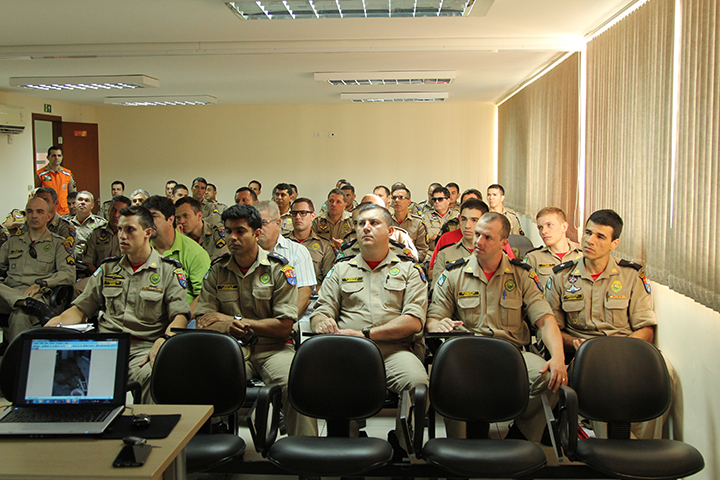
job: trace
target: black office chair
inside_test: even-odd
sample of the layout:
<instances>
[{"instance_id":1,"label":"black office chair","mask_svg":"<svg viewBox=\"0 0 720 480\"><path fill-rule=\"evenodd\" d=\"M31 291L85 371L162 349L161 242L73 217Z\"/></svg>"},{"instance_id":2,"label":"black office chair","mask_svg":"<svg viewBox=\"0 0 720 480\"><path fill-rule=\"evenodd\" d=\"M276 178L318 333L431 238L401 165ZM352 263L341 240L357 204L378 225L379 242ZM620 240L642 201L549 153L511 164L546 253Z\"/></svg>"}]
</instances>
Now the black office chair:
<instances>
[{"instance_id":1,"label":"black office chair","mask_svg":"<svg viewBox=\"0 0 720 480\"><path fill-rule=\"evenodd\" d=\"M447 341L438 349L431 373L429 394L431 402L437 412L450 419L467 422L467 439L431 438L422 448L416 442L413 448L422 455L428 463L444 469L451 476L471 477L510 478L528 476L546 466L546 457L540 446L525 440L497 440L488 438L489 424L514 419L524 411L529 399L529 387L526 366L520 351L507 341L491 338L471 336L454 338ZM422 437L416 434L415 442L420 441Z\"/></svg>"},{"instance_id":2,"label":"black office chair","mask_svg":"<svg viewBox=\"0 0 720 480\"><path fill-rule=\"evenodd\" d=\"M528 251L534 248L534 246L530 240L526 236L522 235L509 235L508 240L510 246L513 250L517 250L517 257L520 261L524 258Z\"/></svg>"},{"instance_id":3,"label":"black office chair","mask_svg":"<svg viewBox=\"0 0 720 480\"><path fill-rule=\"evenodd\" d=\"M689 476L705 468L702 455L693 447L678 441L668 440L630 440L630 423L647 421L659 417L670 406L671 396L669 375L662 356L655 346L643 340L624 337L600 337L585 341L578 350L571 368L569 386L561 388L560 407L560 426L563 449L570 460L582 462L603 473L616 478L631 480L645 479L668 480ZM591 420L608 422L608 439L578 439L578 413Z\"/></svg>"},{"instance_id":4,"label":"black office chair","mask_svg":"<svg viewBox=\"0 0 720 480\"><path fill-rule=\"evenodd\" d=\"M151 380L151 394L157 404L214 405L214 417L233 415L242 407L245 397L246 379L244 358L238 342L232 337L212 331L199 331L177 334L165 341L159 350L153 368ZM234 433L210 433L209 421L204 429L193 437L186 447L187 471L192 472L207 470L242 456L246 448L245 442Z\"/></svg>"},{"instance_id":5,"label":"black office chair","mask_svg":"<svg viewBox=\"0 0 720 480\"><path fill-rule=\"evenodd\" d=\"M348 476L357 475L390 462L393 455L392 447L387 441L376 438L349 438L350 421L365 419L374 415L382 409L385 398L386 384L384 363L377 345L364 338L335 335L320 335L307 339L296 353L290 371L288 390L290 403L300 414L327 420L328 437L288 437L280 439L269 448L268 459L285 470L301 476Z\"/></svg>"}]
</instances>

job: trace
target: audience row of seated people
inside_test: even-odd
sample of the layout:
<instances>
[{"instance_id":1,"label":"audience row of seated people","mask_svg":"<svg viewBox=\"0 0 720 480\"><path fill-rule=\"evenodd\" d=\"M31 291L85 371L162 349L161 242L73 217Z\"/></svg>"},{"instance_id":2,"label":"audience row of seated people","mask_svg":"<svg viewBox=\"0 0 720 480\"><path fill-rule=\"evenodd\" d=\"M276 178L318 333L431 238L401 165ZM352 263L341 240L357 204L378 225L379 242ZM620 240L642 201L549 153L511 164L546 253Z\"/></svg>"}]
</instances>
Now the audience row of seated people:
<instances>
[{"instance_id":1,"label":"audience row of seated people","mask_svg":"<svg viewBox=\"0 0 720 480\"><path fill-rule=\"evenodd\" d=\"M605 335L633 336L652 342L656 324L649 281L639 265L613 257L624 222L613 210L600 210L587 218L581 246L566 238L567 224L563 211L550 206L537 213L537 227L545 245L529 252L522 262L507 245L510 234L523 234L516 214L503 207L504 191L499 184L488 187L485 205L480 192L471 188L460 196L457 185L430 185L427 201L415 204L406 185L380 186L356 203L354 188L343 179L329 193L318 215L311 199L298 196L297 186L282 183L273 188L273 201L258 201L262 186L256 181L235 191L236 204L229 208L216 202L217 189L199 176L188 187L168 181L164 197L134 192L131 199L123 195L123 182L113 182L113 198L103 204L105 218L91 215L94 198L76 200L74 217L67 221L56 214L58 198L52 187L39 188L25 206L25 223L0 246L0 271L6 278L0 286L0 313L9 314L8 340L34 325L69 325L83 322L99 314L99 330L132 334L131 377L143 386L143 402L150 402L149 380L155 355L174 327L185 327L194 319L197 328L216 330L240 339L256 338L257 342L246 349L248 375L285 387L294 352L293 329L300 319L308 320L313 333L364 336L377 344L385 360L388 390L398 393L429 381L423 362L422 333L462 331L505 339L523 351L530 384L530 401L526 410L511 426L508 437L540 441L545 423L541 397L545 393L552 405L557 401L557 389L568 382L566 362L585 339ZM317 422L294 411L284 396L283 409L289 435L317 435ZM69 309L59 312L46 304L52 287L72 284L76 295ZM658 437L662 420L632 426L637 438ZM465 425L446 419L448 436L463 437ZM542 344L538 354L530 350L532 326ZM76 265L83 265L85 277L76 283Z\"/></svg>"}]
</instances>

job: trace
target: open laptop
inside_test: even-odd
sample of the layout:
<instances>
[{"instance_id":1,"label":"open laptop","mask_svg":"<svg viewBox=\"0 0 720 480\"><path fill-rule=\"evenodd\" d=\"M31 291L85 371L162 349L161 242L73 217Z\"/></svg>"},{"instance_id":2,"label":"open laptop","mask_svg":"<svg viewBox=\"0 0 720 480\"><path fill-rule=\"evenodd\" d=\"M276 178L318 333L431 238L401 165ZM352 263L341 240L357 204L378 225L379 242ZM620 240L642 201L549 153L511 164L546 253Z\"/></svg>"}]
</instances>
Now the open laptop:
<instances>
[{"instance_id":1,"label":"open laptop","mask_svg":"<svg viewBox=\"0 0 720 480\"><path fill-rule=\"evenodd\" d=\"M15 399L12 405L0 414L0 435L43 435L100 434L125 407L125 390L128 368L130 337L126 334L111 334L79 333L75 335L49 336L41 338L34 336L22 336L21 354Z\"/></svg>"}]
</instances>

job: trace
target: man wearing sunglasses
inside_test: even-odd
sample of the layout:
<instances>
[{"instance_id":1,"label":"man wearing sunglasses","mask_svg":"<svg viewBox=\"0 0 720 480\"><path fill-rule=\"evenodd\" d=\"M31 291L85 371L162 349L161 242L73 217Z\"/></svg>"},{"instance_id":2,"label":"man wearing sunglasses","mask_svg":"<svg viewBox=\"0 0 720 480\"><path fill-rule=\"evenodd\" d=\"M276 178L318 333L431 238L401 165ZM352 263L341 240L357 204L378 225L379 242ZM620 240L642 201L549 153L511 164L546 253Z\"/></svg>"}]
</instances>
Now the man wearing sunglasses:
<instances>
[{"instance_id":1,"label":"man wearing sunglasses","mask_svg":"<svg viewBox=\"0 0 720 480\"><path fill-rule=\"evenodd\" d=\"M440 232L444 224L458 217L459 212L450 209L450 193L446 187L438 187L433 192L431 199L434 206L434 209L425 214L423 218L428 231L429 241L429 248L434 249Z\"/></svg>"},{"instance_id":2,"label":"man wearing sunglasses","mask_svg":"<svg viewBox=\"0 0 720 480\"><path fill-rule=\"evenodd\" d=\"M75 279L75 263L72 253L72 246L63 242L66 240L48 230L47 225L50 219L50 206L44 199L35 197L29 200L26 207L26 226L21 228L0 247L0 275L7 277L0 285L0 313L9 315L9 327L5 337L11 340L27 329L45 322L58 313L46 304L52 288L61 285L72 285Z\"/></svg>"}]
</instances>

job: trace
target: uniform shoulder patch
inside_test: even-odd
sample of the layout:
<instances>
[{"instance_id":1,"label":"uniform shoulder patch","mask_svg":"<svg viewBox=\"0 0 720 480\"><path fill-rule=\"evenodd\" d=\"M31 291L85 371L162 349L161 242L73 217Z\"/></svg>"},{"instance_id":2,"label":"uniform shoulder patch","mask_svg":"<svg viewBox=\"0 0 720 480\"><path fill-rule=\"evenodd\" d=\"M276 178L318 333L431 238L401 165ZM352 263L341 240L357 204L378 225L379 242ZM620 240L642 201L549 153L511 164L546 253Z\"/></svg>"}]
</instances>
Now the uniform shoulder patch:
<instances>
[{"instance_id":1,"label":"uniform shoulder patch","mask_svg":"<svg viewBox=\"0 0 720 480\"><path fill-rule=\"evenodd\" d=\"M425 283L428 281L424 271L421 265L417 264L414 265L414 266L418 271L420 275L421 280Z\"/></svg>"},{"instance_id":2,"label":"uniform shoulder patch","mask_svg":"<svg viewBox=\"0 0 720 480\"><path fill-rule=\"evenodd\" d=\"M629 267L635 269L636 271L640 271L643 267L642 265L622 259L618 261L618 265L625 267Z\"/></svg>"},{"instance_id":3,"label":"uniform shoulder patch","mask_svg":"<svg viewBox=\"0 0 720 480\"><path fill-rule=\"evenodd\" d=\"M558 265L553 268L553 273L557 273L563 270L570 268L574 266L575 262L571 261L567 261L569 262L565 262Z\"/></svg>"},{"instance_id":4,"label":"uniform shoulder patch","mask_svg":"<svg viewBox=\"0 0 720 480\"><path fill-rule=\"evenodd\" d=\"M352 259L355 258L356 255L351 255L347 256L342 256L337 258L334 262L336 264L340 262L347 261Z\"/></svg>"},{"instance_id":5,"label":"uniform shoulder patch","mask_svg":"<svg viewBox=\"0 0 720 480\"><path fill-rule=\"evenodd\" d=\"M511 264L518 266L528 271L529 271L533 270L531 266L521 261L516 258L512 258L514 259L510 259Z\"/></svg>"},{"instance_id":6,"label":"uniform shoulder patch","mask_svg":"<svg viewBox=\"0 0 720 480\"><path fill-rule=\"evenodd\" d=\"M353 240L346 242L343 243L340 248L341 251L344 251L351 248L357 243L357 239L353 239Z\"/></svg>"},{"instance_id":7,"label":"uniform shoulder patch","mask_svg":"<svg viewBox=\"0 0 720 480\"><path fill-rule=\"evenodd\" d=\"M179 261L175 259L170 258L163 256L161 256L161 260L174 266L174 267L182 269L183 267L182 263Z\"/></svg>"},{"instance_id":8,"label":"uniform shoulder patch","mask_svg":"<svg viewBox=\"0 0 720 480\"><path fill-rule=\"evenodd\" d=\"M290 285L295 286L297 283L297 279L295 274L294 269L291 265L284 265L281 269L281 270L285 276L287 281Z\"/></svg>"},{"instance_id":9,"label":"uniform shoulder patch","mask_svg":"<svg viewBox=\"0 0 720 480\"><path fill-rule=\"evenodd\" d=\"M230 257L231 256L230 253L226 253L217 257L212 260L211 265L215 265L217 263L228 260Z\"/></svg>"},{"instance_id":10,"label":"uniform shoulder patch","mask_svg":"<svg viewBox=\"0 0 720 480\"><path fill-rule=\"evenodd\" d=\"M267 256L269 258L284 265L288 264L289 263L287 259L283 256L274 252L269 252Z\"/></svg>"},{"instance_id":11,"label":"uniform shoulder patch","mask_svg":"<svg viewBox=\"0 0 720 480\"><path fill-rule=\"evenodd\" d=\"M461 258L453 261L445 265L445 270L450 270L464 264L468 261L470 257L466 257L468 258Z\"/></svg>"},{"instance_id":12,"label":"uniform shoulder patch","mask_svg":"<svg viewBox=\"0 0 720 480\"><path fill-rule=\"evenodd\" d=\"M100 265L104 264L108 262L118 261L123 257L121 256L113 256L105 259L100 262Z\"/></svg>"}]
</instances>

